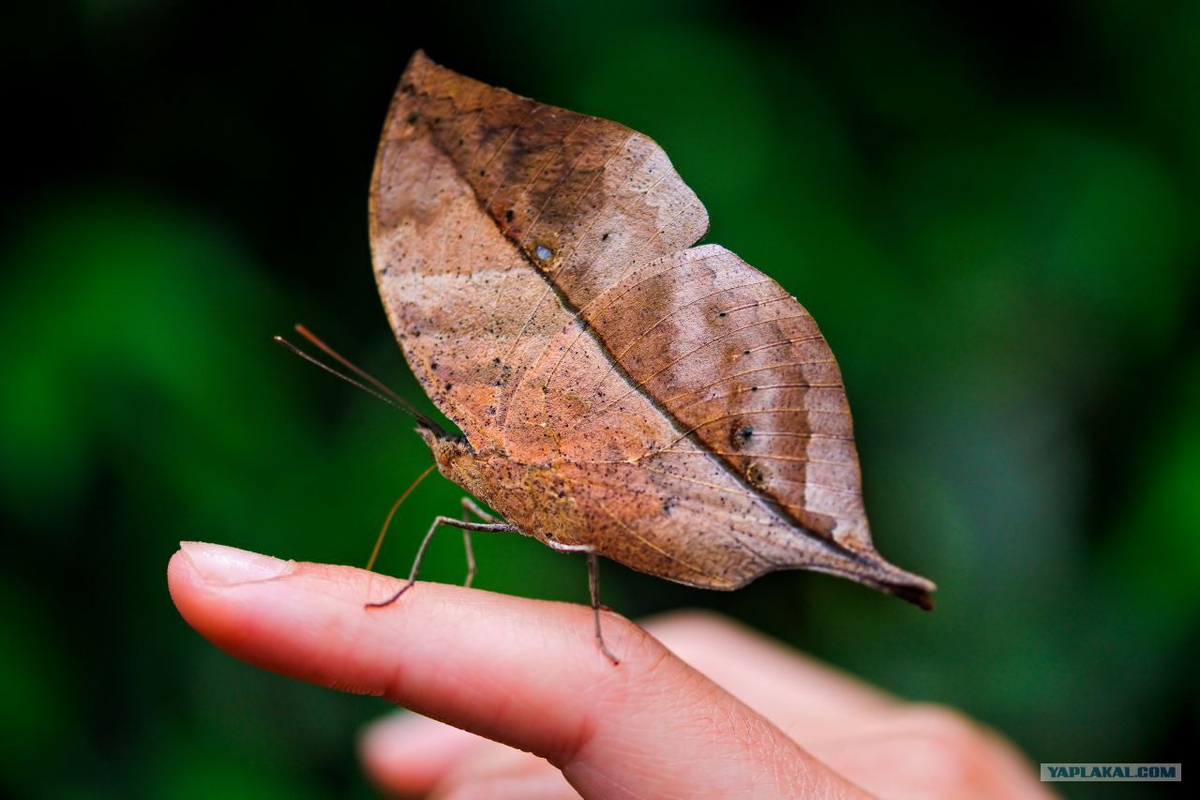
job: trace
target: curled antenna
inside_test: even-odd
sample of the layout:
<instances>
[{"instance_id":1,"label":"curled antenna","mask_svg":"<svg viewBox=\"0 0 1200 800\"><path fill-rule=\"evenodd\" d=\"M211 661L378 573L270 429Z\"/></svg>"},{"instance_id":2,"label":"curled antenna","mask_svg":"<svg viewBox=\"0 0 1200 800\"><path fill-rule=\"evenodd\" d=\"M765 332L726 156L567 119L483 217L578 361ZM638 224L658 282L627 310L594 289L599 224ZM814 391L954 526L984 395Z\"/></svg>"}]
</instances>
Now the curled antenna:
<instances>
[{"instance_id":1,"label":"curled antenna","mask_svg":"<svg viewBox=\"0 0 1200 800\"><path fill-rule=\"evenodd\" d=\"M440 436L448 436L443 428L383 383L355 365L342 356L300 324L293 326L297 332L323 352L366 382L360 381L332 367L306 352L281 336L274 336L273 340L308 362L415 418L420 425L427 428Z\"/></svg>"}]
</instances>

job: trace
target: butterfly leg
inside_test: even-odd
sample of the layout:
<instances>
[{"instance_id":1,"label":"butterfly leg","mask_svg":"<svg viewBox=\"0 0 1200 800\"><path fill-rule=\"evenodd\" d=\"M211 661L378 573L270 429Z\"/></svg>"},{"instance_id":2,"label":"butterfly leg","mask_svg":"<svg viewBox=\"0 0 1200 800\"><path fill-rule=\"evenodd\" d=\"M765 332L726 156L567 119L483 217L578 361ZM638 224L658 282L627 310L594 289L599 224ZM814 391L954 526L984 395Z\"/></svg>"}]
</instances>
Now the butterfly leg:
<instances>
[{"instance_id":1,"label":"butterfly leg","mask_svg":"<svg viewBox=\"0 0 1200 800\"><path fill-rule=\"evenodd\" d=\"M608 648L602 636L600 615L601 605L599 601L599 582L598 573L599 569L598 556L593 545L582 544L576 545L547 541L548 546L559 552L570 553L586 553L588 560L589 586L594 620L594 626L596 642L602 653L615 665L619 665L620 661Z\"/></svg>"},{"instance_id":2,"label":"butterfly leg","mask_svg":"<svg viewBox=\"0 0 1200 800\"><path fill-rule=\"evenodd\" d=\"M492 515L487 513L469 496L464 496L461 501L464 522L469 522L471 513L486 523L494 523L498 520ZM463 534L464 544L468 568L467 576L464 583L464 587L470 587L477 571L470 535L470 530L463 528Z\"/></svg>"},{"instance_id":3,"label":"butterfly leg","mask_svg":"<svg viewBox=\"0 0 1200 800\"><path fill-rule=\"evenodd\" d=\"M433 522L421 543L408 578L404 585L389 598L384 601L366 604L366 608L375 608L387 606L394 602L415 584L420 566L428 546L435 532L443 525L461 528L466 531L507 532L512 532L518 530L513 526L507 523L473 523L446 516L437 516Z\"/></svg>"}]
</instances>

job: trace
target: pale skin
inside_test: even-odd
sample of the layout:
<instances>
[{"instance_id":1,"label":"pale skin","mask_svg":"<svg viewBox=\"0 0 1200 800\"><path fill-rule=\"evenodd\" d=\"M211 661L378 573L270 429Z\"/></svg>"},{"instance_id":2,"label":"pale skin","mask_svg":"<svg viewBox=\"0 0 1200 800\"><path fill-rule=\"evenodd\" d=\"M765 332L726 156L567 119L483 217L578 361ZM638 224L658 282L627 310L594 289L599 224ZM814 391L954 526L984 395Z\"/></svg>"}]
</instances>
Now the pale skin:
<instances>
[{"instance_id":1,"label":"pale skin","mask_svg":"<svg viewBox=\"0 0 1200 800\"><path fill-rule=\"evenodd\" d=\"M258 667L343 691L378 695L413 711L386 717L365 731L360 743L361 760L371 781L386 793L462 798L807 797L1047 797L1033 767L1001 737L946 707L906 703L717 615L677 613L637 625L609 611L603 614L604 640L621 661L617 666L599 652L587 606L531 600L462 587L421 582L387 608L366 610L363 603L393 594L404 582L350 567L284 561L216 545L187 543L172 558L167 572L172 598L188 624L223 650Z\"/></svg>"}]
</instances>

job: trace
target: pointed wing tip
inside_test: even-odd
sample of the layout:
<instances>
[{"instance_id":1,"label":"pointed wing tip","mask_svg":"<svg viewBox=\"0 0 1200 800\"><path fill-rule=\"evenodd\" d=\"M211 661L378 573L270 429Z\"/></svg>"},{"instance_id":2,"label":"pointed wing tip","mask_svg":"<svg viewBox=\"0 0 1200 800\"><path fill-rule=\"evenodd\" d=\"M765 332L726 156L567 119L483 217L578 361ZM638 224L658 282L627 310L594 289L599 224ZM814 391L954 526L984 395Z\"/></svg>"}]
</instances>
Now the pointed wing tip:
<instances>
[{"instance_id":1,"label":"pointed wing tip","mask_svg":"<svg viewBox=\"0 0 1200 800\"><path fill-rule=\"evenodd\" d=\"M894 566L876 555L879 560L875 565L874 574L869 576L864 582L883 592L910 603L926 611L933 611L934 605L931 595L937 588L936 584L920 576Z\"/></svg>"},{"instance_id":2,"label":"pointed wing tip","mask_svg":"<svg viewBox=\"0 0 1200 800\"><path fill-rule=\"evenodd\" d=\"M931 611L935 608L930 592L937 587L926 581L930 589L907 585L893 585L880 587L884 591L898 598L914 605L925 611Z\"/></svg>"},{"instance_id":3,"label":"pointed wing tip","mask_svg":"<svg viewBox=\"0 0 1200 800\"><path fill-rule=\"evenodd\" d=\"M880 590L912 604L926 611L933 611L934 605L931 595L938 588L934 583L922 577L887 564L885 573L875 578L871 583Z\"/></svg>"},{"instance_id":4,"label":"pointed wing tip","mask_svg":"<svg viewBox=\"0 0 1200 800\"><path fill-rule=\"evenodd\" d=\"M418 48L413 52L405 66L398 89L404 85L406 78L415 83L419 81L411 80L416 76L431 68L435 68L440 66L430 58L422 48Z\"/></svg>"},{"instance_id":5,"label":"pointed wing tip","mask_svg":"<svg viewBox=\"0 0 1200 800\"><path fill-rule=\"evenodd\" d=\"M934 604L930 594L938 589L936 584L921 576L897 567L884 559L872 549L868 551L858 551L860 562L859 569L850 571L847 576L864 584L912 604L926 611L933 610Z\"/></svg>"}]
</instances>

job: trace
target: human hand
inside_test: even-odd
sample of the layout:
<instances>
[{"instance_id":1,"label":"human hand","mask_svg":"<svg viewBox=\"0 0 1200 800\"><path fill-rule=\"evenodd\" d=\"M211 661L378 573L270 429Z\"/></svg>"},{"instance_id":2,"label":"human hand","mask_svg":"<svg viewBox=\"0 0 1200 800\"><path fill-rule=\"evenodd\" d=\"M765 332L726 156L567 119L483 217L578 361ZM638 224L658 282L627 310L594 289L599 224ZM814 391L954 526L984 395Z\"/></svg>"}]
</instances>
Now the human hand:
<instances>
[{"instance_id":1,"label":"human hand","mask_svg":"<svg viewBox=\"0 0 1200 800\"><path fill-rule=\"evenodd\" d=\"M362 758L373 781L387 792L465 797L860 797L1047 797L1031 766L1006 742L949 709L904 703L720 617L693 612L651 620L644 629L610 612L604 615L605 642L622 660L616 667L596 649L589 607L524 599L442 584L421 584L392 607L367 611L364 602L394 592L399 581L349 567L287 562L216 545L188 543L170 561L168 576L172 598L188 623L223 650L256 666L344 691L378 695L441 722L408 714L391 716L369 728L362 740Z\"/></svg>"}]
</instances>

